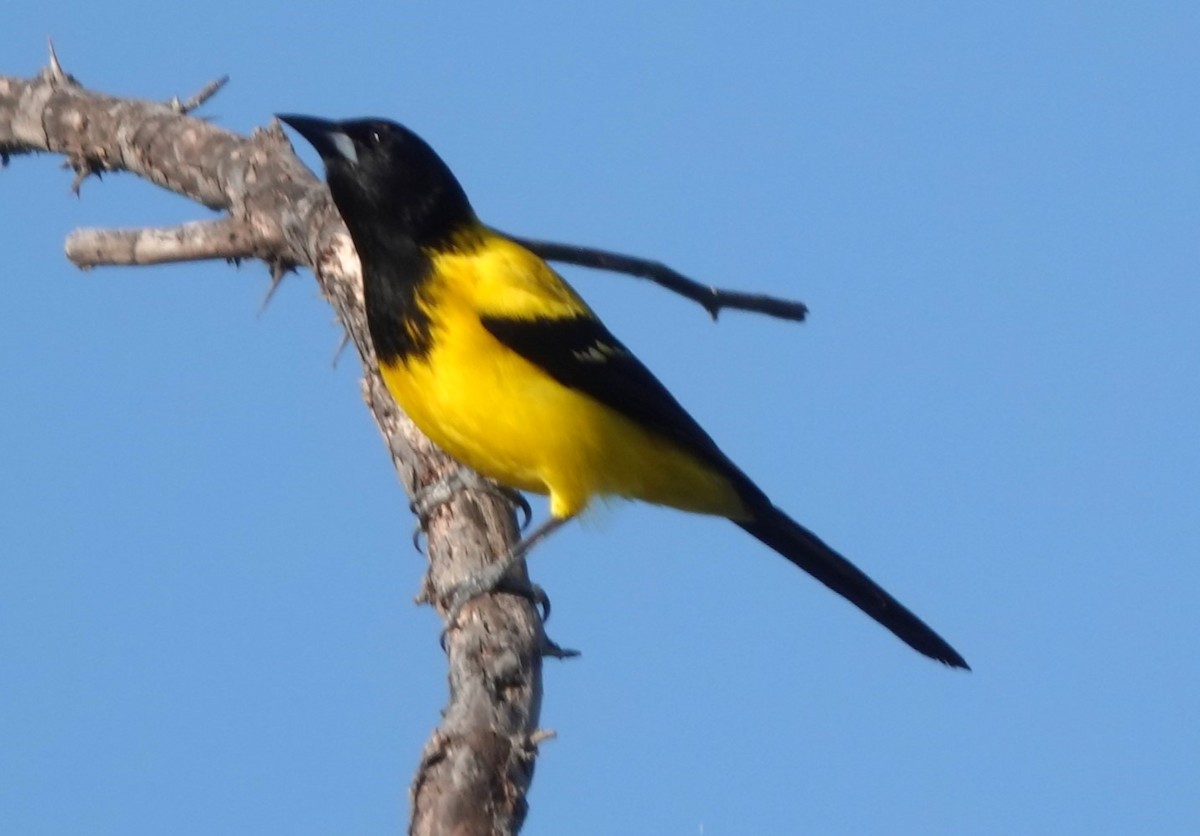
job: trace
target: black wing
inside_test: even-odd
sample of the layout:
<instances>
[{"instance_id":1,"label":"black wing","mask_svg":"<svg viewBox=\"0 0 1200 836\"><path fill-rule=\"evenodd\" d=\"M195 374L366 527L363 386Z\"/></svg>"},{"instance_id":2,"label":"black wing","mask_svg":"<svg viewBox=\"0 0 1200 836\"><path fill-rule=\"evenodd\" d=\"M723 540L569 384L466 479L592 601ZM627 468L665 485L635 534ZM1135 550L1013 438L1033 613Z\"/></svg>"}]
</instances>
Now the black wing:
<instances>
[{"instance_id":1,"label":"black wing","mask_svg":"<svg viewBox=\"0 0 1200 836\"><path fill-rule=\"evenodd\" d=\"M918 651L951 666L966 668L968 664L943 639L845 558L771 504L764 494L724 455L708 435L663 386L598 320L585 317L534 320L492 317L482 317L482 325L504 345L537 366L560 383L588 395L712 465L716 471L728 477L753 514L753 519L735 521L745 530L851 602Z\"/></svg>"},{"instance_id":2,"label":"black wing","mask_svg":"<svg viewBox=\"0 0 1200 836\"><path fill-rule=\"evenodd\" d=\"M713 440L677 401L657 378L596 319L584 316L552 319L526 319L485 316L480 318L483 326L505 346L543 370L558 382L589 396L700 458L728 477L746 501L766 501L761 492L721 451Z\"/></svg>"}]
</instances>

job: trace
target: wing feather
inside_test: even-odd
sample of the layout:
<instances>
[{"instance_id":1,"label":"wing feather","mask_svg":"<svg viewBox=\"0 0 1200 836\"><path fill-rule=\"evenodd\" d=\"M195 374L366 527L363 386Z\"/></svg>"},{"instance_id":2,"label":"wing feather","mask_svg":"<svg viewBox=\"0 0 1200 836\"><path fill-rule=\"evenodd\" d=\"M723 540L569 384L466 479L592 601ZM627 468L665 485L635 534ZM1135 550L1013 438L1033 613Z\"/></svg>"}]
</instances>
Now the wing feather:
<instances>
[{"instance_id":1,"label":"wing feather","mask_svg":"<svg viewBox=\"0 0 1200 836\"><path fill-rule=\"evenodd\" d=\"M766 501L757 487L728 459L715 442L660 382L600 321L590 316L558 318L519 318L483 316L481 321L485 329L505 346L544 371L559 383L585 394L701 459L731 480L744 501Z\"/></svg>"}]
</instances>

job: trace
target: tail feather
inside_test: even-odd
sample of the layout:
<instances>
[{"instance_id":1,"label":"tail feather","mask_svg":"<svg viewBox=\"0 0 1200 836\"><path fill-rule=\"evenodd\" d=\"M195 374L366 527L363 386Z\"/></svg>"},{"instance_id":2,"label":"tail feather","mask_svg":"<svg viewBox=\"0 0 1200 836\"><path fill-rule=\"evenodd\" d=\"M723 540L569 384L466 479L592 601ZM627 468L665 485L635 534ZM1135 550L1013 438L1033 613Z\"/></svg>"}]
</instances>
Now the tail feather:
<instances>
[{"instance_id":1,"label":"tail feather","mask_svg":"<svg viewBox=\"0 0 1200 836\"><path fill-rule=\"evenodd\" d=\"M915 650L949 666L970 670L968 664L945 640L860 570L809 531L771 504L757 512L755 519L748 521L737 521L738 525L834 591L843 596Z\"/></svg>"}]
</instances>

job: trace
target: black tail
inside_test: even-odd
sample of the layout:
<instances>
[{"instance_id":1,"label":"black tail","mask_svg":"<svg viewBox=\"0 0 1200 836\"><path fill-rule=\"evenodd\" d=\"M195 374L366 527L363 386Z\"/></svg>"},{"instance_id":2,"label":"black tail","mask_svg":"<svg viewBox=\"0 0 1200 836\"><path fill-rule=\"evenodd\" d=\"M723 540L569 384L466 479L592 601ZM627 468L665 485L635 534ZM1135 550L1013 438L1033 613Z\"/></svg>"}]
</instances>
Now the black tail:
<instances>
[{"instance_id":1,"label":"black tail","mask_svg":"<svg viewBox=\"0 0 1200 836\"><path fill-rule=\"evenodd\" d=\"M834 591L846 598L918 652L952 667L970 669L963 657L929 627L861 571L809 531L771 504L757 511L757 519L749 522L738 521L738 525Z\"/></svg>"}]
</instances>

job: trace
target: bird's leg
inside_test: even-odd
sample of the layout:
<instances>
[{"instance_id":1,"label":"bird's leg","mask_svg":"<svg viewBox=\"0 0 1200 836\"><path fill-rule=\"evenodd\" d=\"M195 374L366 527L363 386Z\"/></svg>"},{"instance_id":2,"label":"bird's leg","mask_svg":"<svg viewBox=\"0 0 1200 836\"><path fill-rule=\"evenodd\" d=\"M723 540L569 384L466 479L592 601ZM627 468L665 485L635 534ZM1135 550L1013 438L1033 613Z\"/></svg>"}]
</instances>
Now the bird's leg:
<instances>
[{"instance_id":1,"label":"bird's leg","mask_svg":"<svg viewBox=\"0 0 1200 836\"><path fill-rule=\"evenodd\" d=\"M464 467L459 467L444 477L415 491L409 508L418 518L418 525L413 534L413 544L420 552L419 539L435 509L453 499L457 491L474 490L499 498L519 513L518 528L523 532L531 522L532 512L528 501L517 491L495 483Z\"/></svg>"},{"instance_id":2,"label":"bird's leg","mask_svg":"<svg viewBox=\"0 0 1200 836\"><path fill-rule=\"evenodd\" d=\"M550 535L568 521L571 517L550 517L514 546L503 559L486 567L481 571L452 588L446 616L447 629L455 624L464 606L471 600L484 594L500 589L507 589L506 578L509 570L524 558L535 545ZM534 596L543 609L543 622L550 616L549 599L539 587L531 584Z\"/></svg>"},{"instance_id":3,"label":"bird's leg","mask_svg":"<svg viewBox=\"0 0 1200 836\"><path fill-rule=\"evenodd\" d=\"M441 479L417 490L410 504L410 508L419 518L423 524L437 507L451 500L457 492L465 490L474 490L492 495L504 501L520 513L519 529L523 530L530 524L532 512L528 502L520 492L498 484L485 478L469 468L459 467Z\"/></svg>"},{"instance_id":4,"label":"bird's leg","mask_svg":"<svg viewBox=\"0 0 1200 836\"><path fill-rule=\"evenodd\" d=\"M421 551L419 540L436 508L452 500L458 491L473 490L493 495L520 512L519 530L527 528L533 518L530 504L521 493L488 480L469 468L459 467L444 477L416 491L410 503L410 509L419 519L413 533L414 548ZM565 521L552 519L540 526L516 546L500 563L490 566L487 570L455 587L451 592L450 616L446 624L453 624L465 603L478 595L497 589L503 589L528 598L540 611L542 622L546 622L550 616L551 605L549 597L541 587L531 582L518 588L508 583L505 577L508 569L525 555L532 546L556 529ZM565 658L577 655L576 651L563 649L547 639L546 655Z\"/></svg>"}]
</instances>

